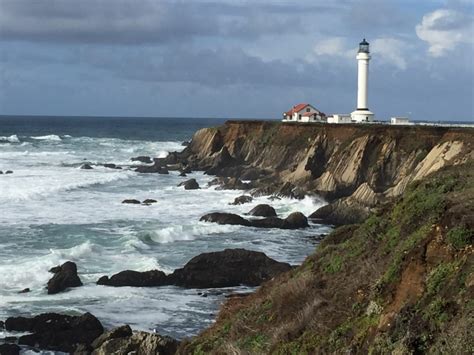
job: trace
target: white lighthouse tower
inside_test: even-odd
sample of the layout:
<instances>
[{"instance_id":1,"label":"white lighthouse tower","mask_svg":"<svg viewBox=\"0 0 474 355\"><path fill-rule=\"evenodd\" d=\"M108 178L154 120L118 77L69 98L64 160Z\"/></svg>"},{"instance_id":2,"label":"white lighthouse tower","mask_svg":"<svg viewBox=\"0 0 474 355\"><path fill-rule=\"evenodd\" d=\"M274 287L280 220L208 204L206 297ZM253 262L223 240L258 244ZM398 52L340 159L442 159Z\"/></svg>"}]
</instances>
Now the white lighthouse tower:
<instances>
[{"instance_id":1,"label":"white lighthouse tower","mask_svg":"<svg viewBox=\"0 0 474 355\"><path fill-rule=\"evenodd\" d=\"M360 42L359 47L358 53L356 57L358 64L358 83L357 102L357 106L356 110L351 113L351 117L352 121L359 122L372 122L374 119L374 113L369 110L368 105L368 83L369 61L371 57L369 53L369 44L364 38L362 42Z\"/></svg>"}]
</instances>

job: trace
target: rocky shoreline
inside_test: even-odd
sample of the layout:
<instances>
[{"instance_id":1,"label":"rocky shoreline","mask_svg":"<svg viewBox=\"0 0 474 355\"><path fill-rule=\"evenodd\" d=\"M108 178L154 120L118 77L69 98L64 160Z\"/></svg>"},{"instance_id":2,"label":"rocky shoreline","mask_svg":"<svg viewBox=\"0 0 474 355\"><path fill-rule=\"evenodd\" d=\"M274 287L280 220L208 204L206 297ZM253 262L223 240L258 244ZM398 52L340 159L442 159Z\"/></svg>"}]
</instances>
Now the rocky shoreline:
<instances>
[{"instance_id":1,"label":"rocky shoreline","mask_svg":"<svg viewBox=\"0 0 474 355\"><path fill-rule=\"evenodd\" d=\"M346 127L314 126L261 122L247 122L229 121L224 126L199 130L182 152L171 153L166 158L136 157L131 160L147 164L133 167L138 174L167 174L171 171L179 171L181 177L198 170L217 177L211 183L221 189L243 190L247 194L235 199L234 204L248 203L255 196L268 195L272 200L283 197L302 198L306 195L323 196L329 203L309 216L297 212L283 218L278 217L270 205L261 205L248 212L249 218L227 213L215 212L202 216L201 221L257 228L297 229L309 227L308 219L338 225L360 222L403 193L410 182L419 180L445 166L460 164L472 158L472 134L453 128ZM134 332L126 325L105 332L99 320L89 313L78 316L63 315L51 313L38 315L32 318L13 317L0 324L8 331L28 332L30 334L6 340L6 344L0 345L0 354L17 354L20 349L16 343L33 348L82 354L102 354L135 352L139 354L174 354L179 346L176 340L151 333ZM158 269L141 272L128 270L98 279L96 284L113 287L156 287L171 285L187 288L212 288L242 285L257 286L293 269L291 265L270 259L264 254L241 249L228 249L218 252L201 254L193 258L183 267L168 275ZM48 294L54 294L82 285L75 263L67 262L51 269L53 276L47 284ZM178 185L188 190L201 188L195 179L189 179ZM151 199L143 201L128 199L122 203L149 205L158 201ZM116 169L122 168L111 164L102 164L105 168ZM81 169L93 169L92 164L82 164Z\"/></svg>"}]
</instances>

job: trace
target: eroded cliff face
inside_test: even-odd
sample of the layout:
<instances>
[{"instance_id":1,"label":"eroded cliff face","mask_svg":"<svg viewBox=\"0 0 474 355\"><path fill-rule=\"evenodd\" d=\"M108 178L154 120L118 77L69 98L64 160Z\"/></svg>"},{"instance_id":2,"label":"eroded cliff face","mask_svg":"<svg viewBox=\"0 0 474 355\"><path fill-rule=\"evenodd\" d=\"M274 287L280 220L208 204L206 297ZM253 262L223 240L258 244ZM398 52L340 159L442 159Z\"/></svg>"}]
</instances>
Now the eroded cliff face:
<instances>
[{"instance_id":1,"label":"eroded cliff face","mask_svg":"<svg viewBox=\"0 0 474 355\"><path fill-rule=\"evenodd\" d=\"M229 121L221 127L201 129L195 134L189 146L180 156L194 169L205 170L219 176L241 177L252 181L253 194L269 194L297 190L322 196L332 203L314 217L331 218L335 224L352 217L356 221L367 215L371 208L403 193L410 182L421 179L445 166L461 164L473 159L474 129L418 126L400 127L377 125L350 125L298 124L258 121ZM344 207L352 209L350 214L339 216Z\"/></svg>"}]
</instances>

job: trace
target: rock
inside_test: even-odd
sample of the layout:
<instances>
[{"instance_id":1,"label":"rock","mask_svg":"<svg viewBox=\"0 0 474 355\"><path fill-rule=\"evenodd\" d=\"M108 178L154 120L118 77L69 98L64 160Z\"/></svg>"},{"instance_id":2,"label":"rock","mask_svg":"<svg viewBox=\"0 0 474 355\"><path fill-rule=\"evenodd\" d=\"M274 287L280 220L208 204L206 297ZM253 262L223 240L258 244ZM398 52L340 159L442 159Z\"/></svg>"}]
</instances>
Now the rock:
<instances>
[{"instance_id":1,"label":"rock","mask_svg":"<svg viewBox=\"0 0 474 355\"><path fill-rule=\"evenodd\" d=\"M281 200L281 198L277 196L273 195L271 196L270 197L269 195L268 200L273 201L277 200Z\"/></svg>"},{"instance_id":2,"label":"rock","mask_svg":"<svg viewBox=\"0 0 474 355\"><path fill-rule=\"evenodd\" d=\"M179 184L178 183L178 187L183 186L185 190L189 190L200 189L200 187L196 180L196 179L192 178L194 179L190 179Z\"/></svg>"},{"instance_id":3,"label":"rock","mask_svg":"<svg viewBox=\"0 0 474 355\"><path fill-rule=\"evenodd\" d=\"M185 177L188 175L183 171L181 172L180 172L179 176L181 177Z\"/></svg>"},{"instance_id":4,"label":"rock","mask_svg":"<svg viewBox=\"0 0 474 355\"><path fill-rule=\"evenodd\" d=\"M142 332L140 331L126 337L113 338L106 341L99 347L94 350L92 354L95 355L126 354L147 355L151 354L162 355L171 355L175 354L179 343L173 338L153 333Z\"/></svg>"},{"instance_id":5,"label":"rock","mask_svg":"<svg viewBox=\"0 0 474 355\"><path fill-rule=\"evenodd\" d=\"M12 170L9 170L5 171L5 174L13 174L13 171Z\"/></svg>"},{"instance_id":6,"label":"rock","mask_svg":"<svg viewBox=\"0 0 474 355\"><path fill-rule=\"evenodd\" d=\"M93 347L87 344L78 344L75 349L73 355L90 355L94 349L93 348Z\"/></svg>"},{"instance_id":7,"label":"rock","mask_svg":"<svg viewBox=\"0 0 474 355\"><path fill-rule=\"evenodd\" d=\"M276 217L269 217L261 219L256 219L248 220L238 215L229 213L214 212L205 215L200 218L200 221L222 224L250 226L258 228L268 228L291 229L295 229L304 228L309 226L306 217L302 214L298 212L293 213L285 219L283 219Z\"/></svg>"},{"instance_id":8,"label":"rock","mask_svg":"<svg viewBox=\"0 0 474 355\"><path fill-rule=\"evenodd\" d=\"M247 168L239 176L241 180L257 180L269 174L270 172L257 168Z\"/></svg>"},{"instance_id":9,"label":"rock","mask_svg":"<svg viewBox=\"0 0 474 355\"><path fill-rule=\"evenodd\" d=\"M147 163L148 164L153 163L153 160L148 156L139 156L137 157L133 157L132 156L131 161L138 161L143 163Z\"/></svg>"},{"instance_id":10,"label":"rock","mask_svg":"<svg viewBox=\"0 0 474 355\"><path fill-rule=\"evenodd\" d=\"M32 334L21 336L18 340L19 344L48 350L68 352L74 352L78 344L84 344L89 345L99 336L103 333L103 327L99 320L89 313L86 313L80 316L72 316L53 313L45 313L32 318L18 317L11 317L6 320L5 324L8 331L32 332Z\"/></svg>"},{"instance_id":11,"label":"rock","mask_svg":"<svg viewBox=\"0 0 474 355\"><path fill-rule=\"evenodd\" d=\"M252 227L261 228L270 228L287 229L286 227L285 220L277 217L267 217L267 218L251 220L250 222Z\"/></svg>"},{"instance_id":12,"label":"rock","mask_svg":"<svg viewBox=\"0 0 474 355\"><path fill-rule=\"evenodd\" d=\"M20 293L18 294L29 293L31 291L30 288L25 288L17 293Z\"/></svg>"},{"instance_id":13,"label":"rock","mask_svg":"<svg viewBox=\"0 0 474 355\"><path fill-rule=\"evenodd\" d=\"M4 174L2 173L4 172L0 170L0 175Z\"/></svg>"},{"instance_id":14,"label":"rock","mask_svg":"<svg viewBox=\"0 0 474 355\"><path fill-rule=\"evenodd\" d=\"M141 272L129 270L125 270L114 275L110 277L106 276L101 277L97 282L98 285L102 285L118 287L128 286L141 287L150 287L161 286L169 284L165 273L161 271L157 270L153 270L149 271Z\"/></svg>"},{"instance_id":15,"label":"rock","mask_svg":"<svg viewBox=\"0 0 474 355\"><path fill-rule=\"evenodd\" d=\"M305 215L300 212L293 212L285 219L286 227L286 228L291 229L296 229L309 227L308 220Z\"/></svg>"},{"instance_id":16,"label":"rock","mask_svg":"<svg viewBox=\"0 0 474 355\"><path fill-rule=\"evenodd\" d=\"M240 216L235 214L227 213L213 212L215 213L210 213L205 215L200 218L200 221L216 223L220 224L239 225L246 226L250 226L250 222Z\"/></svg>"},{"instance_id":17,"label":"rock","mask_svg":"<svg viewBox=\"0 0 474 355\"><path fill-rule=\"evenodd\" d=\"M169 173L168 169L164 166L156 162L154 162L156 163L150 166L138 166L135 170L135 172L144 173L152 173L165 174L169 174Z\"/></svg>"},{"instance_id":18,"label":"rock","mask_svg":"<svg viewBox=\"0 0 474 355\"><path fill-rule=\"evenodd\" d=\"M218 185L220 186L215 189L218 190L227 190L225 189L234 190L247 190L251 188L251 184L247 183L243 183L240 179L236 178L220 177L213 180L208 184L211 185Z\"/></svg>"},{"instance_id":19,"label":"rock","mask_svg":"<svg viewBox=\"0 0 474 355\"><path fill-rule=\"evenodd\" d=\"M266 256L264 253L242 249L227 249L223 251L206 253L199 255L190 260L182 269L177 269L174 273L169 276L175 285L191 288L204 288L227 287L242 285L257 286L281 273L292 269L289 264L276 261Z\"/></svg>"},{"instance_id":20,"label":"rock","mask_svg":"<svg viewBox=\"0 0 474 355\"><path fill-rule=\"evenodd\" d=\"M5 328L5 324L4 321L0 321L0 329L4 329Z\"/></svg>"},{"instance_id":21,"label":"rock","mask_svg":"<svg viewBox=\"0 0 474 355\"><path fill-rule=\"evenodd\" d=\"M266 204L260 204L258 205L248 212L248 214L253 216L270 217L275 217L277 216L276 212L274 208Z\"/></svg>"},{"instance_id":22,"label":"rock","mask_svg":"<svg viewBox=\"0 0 474 355\"><path fill-rule=\"evenodd\" d=\"M102 165L104 166L104 167L112 169L121 169L121 167L119 167L115 164L111 163L107 163Z\"/></svg>"},{"instance_id":23,"label":"rock","mask_svg":"<svg viewBox=\"0 0 474 355\"><path fill-rule=\"evenodd\" d=\"M18 345L14 344L10 344L6 343L7 344L1 344L0 347L0 355L17 355L19 354L21 349Z\"/></svg>"},{"instance_id":24,"label":"rock","mask_svg":"<svg viewBox=\"0 0 474 355\"><path fill-rule=\"evenodd\" d=\"M190 142L188 141L183 141L181 145L185 147L186 147L190 145Z\"/></svg>"},{"instance_id":25,"label":"rock","mask_svg":"<svg viewBox=\"0 0 474 355\"><path fill-rule=\"evenodd\" d=\"M129 325L124 325L119 327L118 327L106 332L105 332L96 339L94 340L92 344L92 348L96 349L103 345L106 341L108 341L112 339L128 337L132 335L132 330Z\"/></svg>"},{"instance_id":26,"label":"rock","mask_svg":"<svg viewBox=\"0 0 474 355\"><path fill-rule=\"evenodd\" d=\"M224 146L220 151L213 156L213 160L212 165L209 169L207 169L205 173L208 175L218 175L221 170L228 167L234 166L238 164L237 160L231 156L226 146Z\"/></svg>"},{"instance_id":27,"label":"rock","mask_svg":"<svg viewBox=\"0 0 474 355\"><path fill-rule=\"evenodd\" d=\"M232 205L238 205L252 202L253 201L253 197L251 196L243 195L235 198L233 203L230 204Z\"/></svg>"},{"instance_id":28,"label":"rock","mask_svg":"<svg viewBox=\"0 0 474 355\"><path fill-rule=\"evenodd\" d=\"M20 317L10 317L6 319L4 326L7 331L22 331L27 332L32 331L33 327L33 319L19 316Z\"/></svg>"},{"instance_id":29,"label":"rock","mask_svg":"<svg viewBox=\"0 0 474 355\"><path fill-rule=\"evenodd\" d=\"M73 287L78 287L83 285L80 279L77 274L77 265L73 262L69 261L60 266L60 270L55 273L53 277L49 280L47 286L48 294L55 294L63 291L68 288Z\"/></svg>"},{"instance_id":30,"label":"rock","mask_svg":"<svg viewBox=\"0 0 474 355\"><path fill-rule=\"evenodd\" d=\"M192 173L192 171L191 167L187 166L185 166L182 171L183 173L188 174Z\"/></svg>"},{"instance_id":31,"label":"rock","mask_svg":"<svg viewBox=\"0 0 474 355\"><path fill-rule=\"evenodd\" d=\"M339 199L331 203L320 208L311 214L309 218L317 221L321 221L338 226L342 225L362 223L369 215L369 208L354 202L349 199Z\"/></svg>"},{"instance_id":32,"label":"rock","mask_svg":"<svg viewBox=\"0 0 474 355\"><path fill-rule=\"evenodd\" d=\"M122 204L140 204L142 203L138 200L134 199L126 199L122 201Z\"/></svg>"},{"instance_id":33,"label":"rock","mask_svg":"<svg viewBox=\"0 0 474 355\"><path fill-rule=\"evenodd\" d=\"M83 164L80 168L80 169L89 170L90 170L94 168L89 164L85 163L87 164Z\"/></svg>"},{"instance_id":34,"label":"rock","mask_svg":"<svg viewBox=\"0 0 474 355\"><path fill-rule=\"evenodd\" d=\"M147 205L153 204L158 202L156 201L158 200L150 199L146 199L141 203Z\"/></svg>"},{"instance_id":35,"label":"rock","mask_svg":"<svg viewBox=\"0 0 474 355\"><path fill-rule=\"evenodd\" d=\"M61 270L61 266L60 265L58 266L52 267L49 271L49 272L54 274L60 271Z\"/></svg>"}]
</instances>

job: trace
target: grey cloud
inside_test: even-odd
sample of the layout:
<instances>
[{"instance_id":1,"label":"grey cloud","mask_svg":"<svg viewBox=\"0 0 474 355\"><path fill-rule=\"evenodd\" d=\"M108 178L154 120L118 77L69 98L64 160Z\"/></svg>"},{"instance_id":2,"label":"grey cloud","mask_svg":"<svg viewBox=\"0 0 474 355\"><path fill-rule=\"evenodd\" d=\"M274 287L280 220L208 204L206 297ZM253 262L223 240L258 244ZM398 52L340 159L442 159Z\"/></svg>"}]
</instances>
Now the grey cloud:
<instances>
[{"instance_id":1,"label":"grey cloud","mask_svg":"<svg viewBox=\"0 0 474 355\"><path fill-rule=\"evenodd\" d=\"M169 54L162 51L152 51L136 53L124 53L119 51L120 55L113 55L108 51L93 51L82 57L83 61L97 68L113 72L118 76L131 80L154 82L180 82L197 83L204 86L215 87L246 84L257 85L284 86L295 86L307 87L315 85L316 79L313 66L307 63L301 62L286 63L278 60L266 61L258 57L249 55L237 48L231 49L206 49L194 51L182 47L173 49Z\"/></svg>"},{"instance_id":2,"label":"grey cloud","mask_svg":"<svg viewBox=\"0 0 474 355\"><path fill-rule=\"evenodd\" d=\"M336 5L318 6L306 4L292 6L281 4L256 4L208 2L181 2L142 0L116 0L112 1L86 0L71 2L59 0L44 0L40 1L22 0L0 0L0 40L23 40L37 42L41 41L67 43L136 44L149 43L153 44L176 40L188 40L197 36L212 37L232 37L241 38L256 37L271 33L292 32L304 32L306 27L304 19L311 14L323 14L341 7Z\"/></svg>"}]
</instances>

